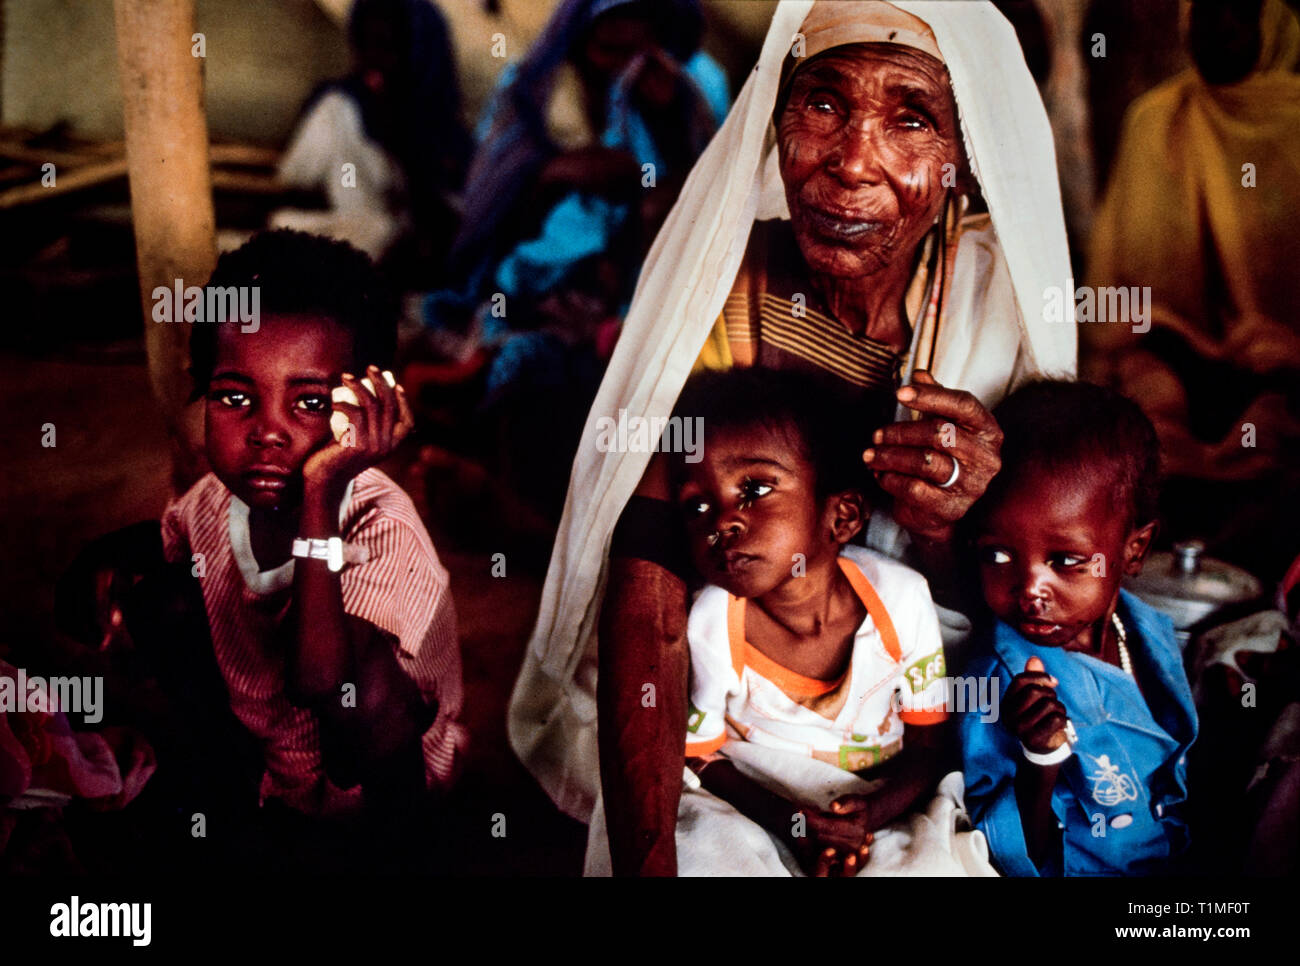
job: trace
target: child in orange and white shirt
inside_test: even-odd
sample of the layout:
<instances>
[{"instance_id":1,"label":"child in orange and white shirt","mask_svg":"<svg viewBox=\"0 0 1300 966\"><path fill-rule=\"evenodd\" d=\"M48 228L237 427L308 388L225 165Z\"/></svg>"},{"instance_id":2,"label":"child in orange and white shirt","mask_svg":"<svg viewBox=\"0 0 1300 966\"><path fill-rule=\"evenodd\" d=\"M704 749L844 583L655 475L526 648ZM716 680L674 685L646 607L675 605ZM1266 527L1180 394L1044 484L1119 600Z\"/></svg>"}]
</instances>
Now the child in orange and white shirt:
<instances>
[{"instance_id":1,"label":"child in orange and white shirt","mask_svg":"<svg viewBox=\"0 0 1300 966\"><path fill-rule=\"evenodd\" d=\"M874 832L911 810L939 781L946 689L945 665L937 618L925 578L905 565L851 544L870 514L862 493L860 451L842 436L844 423L815 381L796 372L738 369L695 376L683 393L676 413L703 421L705 445L697 462L678 462L677 492L697 569L709 583L691 609L688 628L691 663L687 758L700 786L757 825L746 833L761 847L762 830L809 875L855 875L866 866ZM763 762L783 758L785 771L826 775L799 763L801 757L874 779L869 791L839 795L825 808L817 807L808 787L764 777ZM678 819L679 861L689 875L692 850L681 841L693 833ZM706 860L697 871L723 873L739 870ZM825 778L812 777L812 788L828 787Z\"/></svg>"}]
</instances>

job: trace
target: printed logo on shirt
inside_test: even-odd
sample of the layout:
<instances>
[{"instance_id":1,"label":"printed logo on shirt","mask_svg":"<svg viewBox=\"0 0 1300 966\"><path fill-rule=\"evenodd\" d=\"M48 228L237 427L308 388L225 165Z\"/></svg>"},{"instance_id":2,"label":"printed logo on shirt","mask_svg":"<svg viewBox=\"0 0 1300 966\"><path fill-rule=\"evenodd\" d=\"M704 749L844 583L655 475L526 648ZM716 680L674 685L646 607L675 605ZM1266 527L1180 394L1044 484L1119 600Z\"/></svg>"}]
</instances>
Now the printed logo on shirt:
<instances>
[{"instance_id":1,"label":"printed logo on shirt","mask_svg":"<svg viewBox=\"0 0 1300 966\"><path fill-rule=\"evenodd\" d=\"M940 651L921 658L905 670L904 676L913 694L920 694L933 682L944 677L946 672L944 654Z\"/></svg>"},{"instance_id":2,"label":"printed logo on shirt","mask_svg":"<svg viewBox=\"0 0 1300 966\"><path fill-rule=\"evenodd\" d=\"M887 745L840 745L838 752L838 761L833 762L846 771L859 772L869 769L892 757L900 751L902 746L901 741L895 741ZM822 758L821 753L814 753L814 758ZM855 735L853 740L859 740L859 736Z\"/></svg>"},{"instance_id":3,"label":"printed logo on shirt","mask_svg":"<svg viewBox=\"0 0 1300 966\"><path fill-rule=\"evenodd\" d=\"M1098 770L1087 777L1092 784L1092 794L1097 803L1104 806L1115 806L1125 801L1136 800L1139 796L1137 783L1129 776L1120 772L1119 766L1111 762L1108 755L1097 757L1087 755L1097 766Z\"/></svg>"},{"instance_id":4,"label":"printed logo on shirt","mask_svg":"<svg viewBox=\"0 0 1300 966\"><path fill-rule=\"evenodd\" d=\"M691 734L697 734L707 715L692 704L688 702L689 706L687 729Z\"/></svg>"}]
</instances>

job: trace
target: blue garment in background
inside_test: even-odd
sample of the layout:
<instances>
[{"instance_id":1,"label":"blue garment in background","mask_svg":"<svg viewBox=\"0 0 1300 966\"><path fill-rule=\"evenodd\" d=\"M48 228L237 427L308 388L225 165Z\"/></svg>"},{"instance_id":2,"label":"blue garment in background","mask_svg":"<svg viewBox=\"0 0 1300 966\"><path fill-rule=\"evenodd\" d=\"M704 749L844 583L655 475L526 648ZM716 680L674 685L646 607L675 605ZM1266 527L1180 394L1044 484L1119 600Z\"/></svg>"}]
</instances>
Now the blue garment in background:
<instances>
[{"instance_id":1,"label":"blue garment in background","mask_svg":"<svg viewBox=\"0 0 1300 966\"><path fill-rule=\"evenodd\" d=\"M966 785L966 805L977 826L986 833L994 863L1007 875L1141 875L1170 871L1171 861L1187 850L1188 834L1182 811L1187 794L1187 752L1197 733L1197 714L1170 619L1123 590L1118 611L1125 624L1132 661L1149 692L1145 699L1132 678L1120 669L1089 655L1032 644L1000 621L986 650L968 664L967 675L995 677L1000 699L1030 656L1037 657L1060 683L1056 691L1079 735L1074 755L1062 764L1052 798L1052 810L1063 831L1061 866L1036 867L1028 855L1014 787L1015 774L1023 759L1019 743L1000 720L985 722L977 710L958 715Z\"/></svg>"},{"instance_id":2,"label":"blue garment in background","mask_svg":"<svg viewBox=\"0 0 1300 966\"><path fill-rule=\"evenodd\" d=\"M541 34L508 77L515 83L500 84L493 95L488 122L479 126L479 145L466 184L462 224L451 253L451 268L455 277L484 278L484 262L492 260L500 224L529 191L542 167L559 149L549 139L545 118L560 67L571 57L582 36L605 14L620 7L631 9L650 24L662 48L678 63L687 63L699 48L705 22L699 0L560 0Z\"/></svg>"},{"instance_id":3,"label":"blue garment in background","mask_svg":"<svg viewBox=\"0 0 1300 966\"><path fill-rule=\"evenodd\" d=\"M516 298L538 298L561 287L573 270L586 260L608 250L630 215L630 206L593 194L572 191L549 209L536 236L519 243L494 265L488 263L468 278L464 290L430 293L422 305L427 325L438 326L445 312L473 310L486 291L503 294L508 302ZM512 384L525 380L564 383L566 367L560 364L570 349L553 334L542 331L514 331L506 318L482 312L482 345L498 348L487 371L486 397L492 400ZM599 139L603 147L627 151L642 164L653 164L657 180L673 176L650 133L650 129L629 98L636 71L633 64L611 87L605 127ZM730 106L729 84L721 66L706 53L696 52L681 67L705 106L713 130L720 126ZM504 69L475 135L489 137L496 124L496 114L517 79L518 65L510 64Z\"/></svg>"},{"instance_id":4,"label":"blue garment in background","mask_svg":"<svg viewBox=\"0 0 1300 966\"><path fill-rule=\"evenodd\" d=\"M561 199L548 213L537 236L519 244L501 260L495 275L495 289L508 296L542 294L554 289L577 264L606 250L628 217L629 205L613 203L597 195L574 192ZM600 138L603 147L628 151L640 164L653 164L657 179L677 174L668 170L645 122L630 102L627 74L615 84L610 97L605 129ZM706 103L717 127L722 123L729 106L729 89L724 70L707 54L699 51L682 66ZM509 86L514 77L509 67L503 73L501 87ZM480 130L486 131L492 124L490 115L481 122Z\"/></svg>"}]
</instances>

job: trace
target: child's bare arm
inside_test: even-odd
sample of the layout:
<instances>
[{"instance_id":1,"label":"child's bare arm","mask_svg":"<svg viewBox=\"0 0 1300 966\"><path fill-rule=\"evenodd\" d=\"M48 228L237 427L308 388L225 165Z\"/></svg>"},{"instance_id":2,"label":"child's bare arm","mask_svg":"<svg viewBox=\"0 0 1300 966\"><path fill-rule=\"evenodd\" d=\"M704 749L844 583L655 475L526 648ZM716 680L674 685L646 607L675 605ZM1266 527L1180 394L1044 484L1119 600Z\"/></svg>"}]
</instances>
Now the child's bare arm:
<instances>
[{"instance_id":1,"label":"child's bare arm","mask_svg":"<svg viewBox=\"0 0 1300 966\"><path fill-rule=\"evenodd\" d=\"M355 778L368 790L384 795L388 789L398 798L423 786L419 741L433 717L417 687L399 666L393 645L375 626L344 612L341 576L321 560L299 559L295 567L293 639L288 664L289 693L317 713L330 739L326 744L327 771L336 763L328 759L344 754L356 768ZM346 375L343 382L353 388L361 404L352 406L336 402L335 407L347 410L354 432L350 447L335 442L314 454L305 465L300 537L322 539L339 536L339 510L348 480L389 455L414 424L403 390L391 388L372 366L373 394Z\"/></svg>"},{"instance_id":2,"label":"child's bare arm","mask_svg":"<svg viewBox=\"0 0 1300 966\"><path fill-rule=\"evenodd\" d=\"M1060 768L1059 764L1039 766L1023 760L1018 765L1014 783L1015 793L1028 855L1031 861L1040 868L1051 853L1061 848L1061 836L1051 809L1052 794Z\"/></svg>"},{"instance_id":3,"label":"child's bare arm","mask_svg":"<svg viewBox=\"0 0 1300 966\"><path fill-rule=\"evenodd\" d=\"M332 780L343 788L361 783L370 801L412 799L424 785L420 739L436 710L428 708L417 686L398 664L395 646L378 628L343 611L341 579L320 560L300 560L295 568L293 638L288 669L292 697L315 712L321 721L323 763ZM338 536L337 524L308 523L309 507L304 505L303 525L306 535ZM337 522L337 507L331 519Z\"/></svg>"},{"instance_id":4,"label":"child's bare arm","mask_svg":"<svg viewBox=\"0 0 1300 966\"><path fill-rule=\"evenodd\" d=\"M1045 754L1059 747L1065 740L1066 709L1056 696L1057 680L1047 674L1041 661L1033 656L1027 661L1025 670L1014 678L1003 701L1003 721L1024 747L1037 754ZM1051 851L1060 848L1060 834L1051 806L1052 794L1060 769L1060 764L1039 765L1023 758L1018 764L1014 787L1028 854L1034 864L1041 867Z\"/></svg>"},{"instance_id":5,"label":"child's bare arm","mask_svg":"<svg viewBox=\"0 0 1300 966\"><path fill-rule=\"evenodd\" d=\"M852 819L798 805L771 791L741 773L732 762L721 756L688 759L688 764L699 776L704 787L774 835L791 849L806 872L815 876L854 876L865 863L872 837L867 830L858 828Z\"/></svg>"}]
</instances>

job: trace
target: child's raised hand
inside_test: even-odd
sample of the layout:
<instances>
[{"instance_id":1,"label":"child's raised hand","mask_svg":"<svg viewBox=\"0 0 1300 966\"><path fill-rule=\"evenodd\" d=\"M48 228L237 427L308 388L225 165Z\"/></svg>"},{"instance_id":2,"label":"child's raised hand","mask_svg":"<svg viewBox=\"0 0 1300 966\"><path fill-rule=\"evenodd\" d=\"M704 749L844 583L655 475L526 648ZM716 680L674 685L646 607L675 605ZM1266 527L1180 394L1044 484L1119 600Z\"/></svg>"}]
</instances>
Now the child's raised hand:
<instances>
[{"instance_id":1,"label":"child's raised hand","mask_svg":"<svg viewBox=\"0 0 1300 966\"><path fill-rule=\"evenodd\" d=\"M366 372L374 389L367 389L360 380L350 374L342 375L343 385L355 394L358 404L335 400L332 407L346 415L350 425L340 440L329 443L309 457L303 469L304 483L307 488L319 487L330 493L340 495L347 482L364 470L383 461L412 430L414 419L404 389L399 385L391 387L377 366L369 366Z\"/></svg>"},{"instance_id":2,"label":"child's raised hand","mask_svg":"<svg viewBox=\"0 0 1300 966\"><path fill-rule=\"evenodd\" d=\"M1056 695L1057 679L1045 673L1045 667L1038 657L1029 657L1025 669L1013 679L1002 702L1004 724L1031 752L1045 754L1061 746L1066 740L1067 711Z\"/></svg>"}]
</instances>

